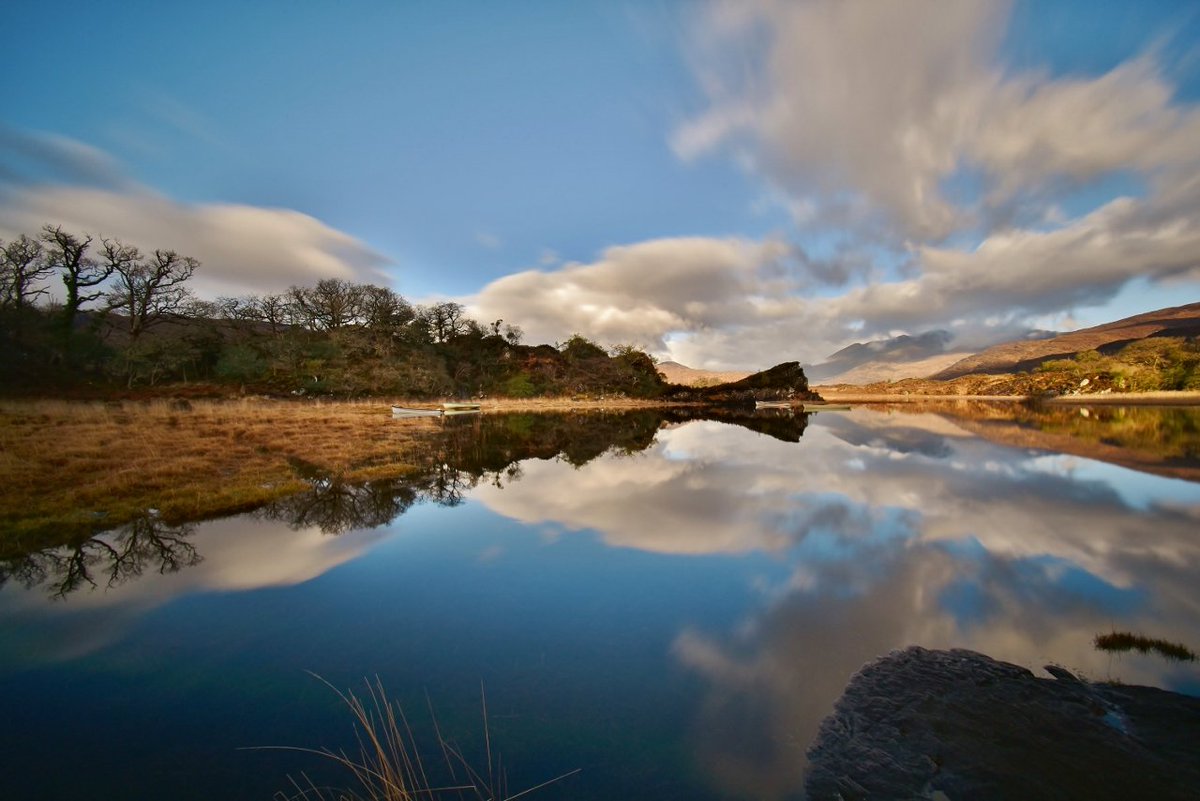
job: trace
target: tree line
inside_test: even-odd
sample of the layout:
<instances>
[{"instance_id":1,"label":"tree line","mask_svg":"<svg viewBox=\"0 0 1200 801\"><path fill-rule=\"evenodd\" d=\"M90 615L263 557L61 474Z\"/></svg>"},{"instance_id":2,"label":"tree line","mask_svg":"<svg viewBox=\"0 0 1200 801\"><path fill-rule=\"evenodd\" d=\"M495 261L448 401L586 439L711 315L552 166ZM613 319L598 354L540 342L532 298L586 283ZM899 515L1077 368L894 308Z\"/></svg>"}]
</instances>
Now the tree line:
<instances>
[{"instance_id":1,"label":"tree line","mask_svg":"<svg viewBox=\"0 0 1200 801\"><path fill-rule=\"evenodd\" d=\"M52 390L88 394L187 384L192 391L285 393L294 395L517 396L608 393L643 397L659 395L665 386L649 355L629 345L605 348L577 334L556 345L526 346L521 326L499 319L485 324L471 318L459 302L414 304L389 288L328 278L309 286L293 286L283 292L202 300L187 285L201 266L196 259L165 248L145 253L116 239L69 232L60 225L45 225L35 237L23 234L0 245L0 375L9 393L41 394Z\"/></svg>"}]
</instances>

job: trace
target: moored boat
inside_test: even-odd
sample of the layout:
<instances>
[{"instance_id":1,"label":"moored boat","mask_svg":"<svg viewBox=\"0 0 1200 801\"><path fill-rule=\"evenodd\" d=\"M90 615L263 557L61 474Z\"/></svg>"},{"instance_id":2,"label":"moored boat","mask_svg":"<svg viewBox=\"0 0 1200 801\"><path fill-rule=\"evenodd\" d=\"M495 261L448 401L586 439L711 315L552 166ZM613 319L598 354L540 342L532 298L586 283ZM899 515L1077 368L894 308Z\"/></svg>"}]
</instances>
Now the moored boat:
<instances>
[{"instance_id":1,"label":"moored boat","mask_svg":"<svg viewBox=\"0 0 1200 801\"><path fill-rule=\"evenodd\" d=\"M432 409L404 407L392 405L392 413L394 417L416 417L441 416L444 412L440 409Z\"/></svg>"},{"instance_id":2,"label":"moored boat","mask_svg":"<svg viewBox=\"0 0 1200 801\"><path fill-rule=\"evenodd\" d=\"M468 402L451 402L441 404L439 408L404 407L392 404L392 413L394 417L434 417L481 413L481 404Z\"/></svg>"}]
</instances>

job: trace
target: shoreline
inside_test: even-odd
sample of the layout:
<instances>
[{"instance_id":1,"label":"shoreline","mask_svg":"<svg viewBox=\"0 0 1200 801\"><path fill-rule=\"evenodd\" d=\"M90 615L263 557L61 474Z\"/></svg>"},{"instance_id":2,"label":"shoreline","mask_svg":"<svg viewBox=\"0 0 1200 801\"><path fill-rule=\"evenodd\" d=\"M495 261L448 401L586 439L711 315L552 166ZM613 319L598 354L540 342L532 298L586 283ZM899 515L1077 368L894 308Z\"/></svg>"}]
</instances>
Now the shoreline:
<instances>
[{"instance_id":1,"label":"shoreline","mask_svg":"<svg viewBox=\"0 0 1200 801\"><path fill-rule=\"evenodd\" d=\"M1057 405L1189 406L1200 406L1200 391L1158 391L1139 393L1121 393L1066 395L1043 397L1023 395L922 394L897 394L839 391L817 386L812 388L830 402L870 404L885 404L960 401L1010 403L1023 403L1032 402Z\"/></svg>"}]
</instances>

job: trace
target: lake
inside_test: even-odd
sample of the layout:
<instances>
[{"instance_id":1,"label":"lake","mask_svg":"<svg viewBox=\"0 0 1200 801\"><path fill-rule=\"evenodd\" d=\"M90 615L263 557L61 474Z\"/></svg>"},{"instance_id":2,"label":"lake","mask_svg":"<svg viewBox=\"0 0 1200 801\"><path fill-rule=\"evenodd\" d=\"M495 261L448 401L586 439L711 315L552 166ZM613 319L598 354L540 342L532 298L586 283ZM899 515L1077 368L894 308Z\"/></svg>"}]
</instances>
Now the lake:
<instances>
[{"instance_id":1,"label":"lake","mask_svg":"<svg viewBox=\"0 0 1200 801\"><path fill-rule=\"evenodd\" d=\"M0 603L0 673L5 689L0 798L269 799L303 773L319 784L353 784L337 767L311 754L254 747L356 748L352 719L326 683L360 693L375 679L406 712L432 773L441 760L433 725L485 774L489 744L512 793L571 771L580 771L527 797L546 799L800 798L806 748L853 673L870 660L904 645L969 648L1035 669L1054 662L1086 676L1200 694L1198 663L1096 650L1096 635L1123 629L1200 648L1200 411L1189 409L1054 408L957 405L848 412L730 414L711 420L698 410L483 416L445 421L438 464L407 479L352 486L310 469L311 491L241 516L171 528L153 516L68 549L34 553L4 564Z\"/></svg>"}]
</instances>

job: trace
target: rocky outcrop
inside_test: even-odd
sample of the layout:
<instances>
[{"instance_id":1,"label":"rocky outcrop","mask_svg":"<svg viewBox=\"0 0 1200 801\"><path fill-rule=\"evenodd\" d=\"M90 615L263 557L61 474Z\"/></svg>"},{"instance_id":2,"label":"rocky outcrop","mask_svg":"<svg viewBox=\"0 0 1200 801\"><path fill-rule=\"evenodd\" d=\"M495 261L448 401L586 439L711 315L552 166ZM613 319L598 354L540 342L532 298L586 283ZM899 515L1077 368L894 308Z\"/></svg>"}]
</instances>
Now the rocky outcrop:
<instances>
[{"instance_id":1,"label":"rocky outcrop","mask_svg":"<svg viewBox=\"0 0 1200 801\"><path fill-rule=\"evenodd\" d=\"M798 362L786 362L737 381L710 387L693 387L673 386L663 395L664 399L688 402L700 402L722 404L752 404L759 400L820 401L821 397L817 393L810 391L806 375Z\"/></svg>"},{"instance_id":2,"label":"rocky outcrop","mask_svg":"<svg viewBox=\"0 0 1200 801\"><path fill-rule=\"evenodd\" d=\"M1055 678L1037 678L1027 669L966 650L934 651L913 647L887 655L863 668L854 676L808 752L810 764L804 788L809 801L881 799L1089 799L1196 799L1200 794L1200 699L1146 687L1085 683L1059 667L1046 668Z\"/></svg>"}]
</instances>

